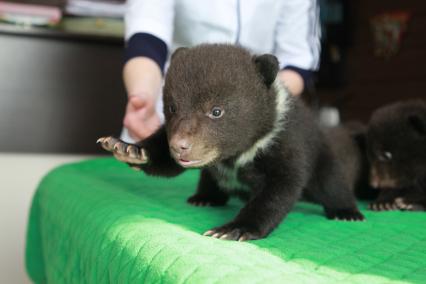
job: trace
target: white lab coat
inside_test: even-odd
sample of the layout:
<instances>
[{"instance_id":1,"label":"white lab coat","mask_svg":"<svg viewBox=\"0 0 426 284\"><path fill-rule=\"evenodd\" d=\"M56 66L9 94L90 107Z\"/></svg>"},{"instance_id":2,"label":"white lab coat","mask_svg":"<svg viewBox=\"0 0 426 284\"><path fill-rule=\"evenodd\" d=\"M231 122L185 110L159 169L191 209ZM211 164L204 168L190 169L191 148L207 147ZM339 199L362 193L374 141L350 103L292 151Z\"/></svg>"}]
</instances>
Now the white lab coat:
<instances>
[{"instance_id":1,"label":"white lab coat","mask_svg":"<svg viewBox=\"0 0 426 284\"><path fill-rule=\"evenodd\" d=\"M149 33L164 41L168 47L172 51L181 46L192 46L202 43L237 43L257 54L271 53L278 57L281 68L292 66L308 70L317 70L319 62L320 42L319 11L316 0L212 0L208 1L196 0L129 0L125 17L126 29L125 35L127 40L136 33Z\"/></svg>"}]
</instances>

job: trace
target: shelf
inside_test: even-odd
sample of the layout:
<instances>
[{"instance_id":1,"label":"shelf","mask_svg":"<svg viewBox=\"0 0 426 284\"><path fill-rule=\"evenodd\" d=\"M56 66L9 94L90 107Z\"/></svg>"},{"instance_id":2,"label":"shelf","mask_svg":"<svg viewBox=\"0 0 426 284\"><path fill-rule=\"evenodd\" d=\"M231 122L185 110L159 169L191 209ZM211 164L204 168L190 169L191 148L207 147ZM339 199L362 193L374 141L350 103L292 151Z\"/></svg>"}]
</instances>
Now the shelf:
<instances>
[{"instance_id":1,"label":"shelf","mask_svg":"<svg viewBox=\"0 0 426 284\"><path fill-rule=\"evenodd\" d=\"M124 25L121 20L109 19L83 18L69 17L63 19L60 25L56 27L42 27L26 26L4 23L0 23L0 34L9 35L18 35L66 40L81 41L95 42L122 45L124 44Z\"/></svg>"}]
</instances>

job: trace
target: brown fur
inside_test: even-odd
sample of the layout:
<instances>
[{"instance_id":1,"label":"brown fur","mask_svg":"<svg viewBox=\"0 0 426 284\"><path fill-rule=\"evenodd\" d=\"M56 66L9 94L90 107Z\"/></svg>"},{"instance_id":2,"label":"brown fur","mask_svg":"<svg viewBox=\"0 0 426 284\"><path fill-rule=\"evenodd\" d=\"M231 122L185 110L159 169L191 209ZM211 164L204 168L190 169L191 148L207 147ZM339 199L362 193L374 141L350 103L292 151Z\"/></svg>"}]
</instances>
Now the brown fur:
<instances>
[{"instance_id":1,"label":"brown fur","mask_svg":"<svg viewBox=\"0 0 426 284\"><path fill-rule=\"evenodd\" d=\"M179 50L173 55L164 86L164 101L165 125L152 136L129 148L136 147L145 153L149 161L136 165L150 175L174 176L189 168L202 168L200 180L196 193L187 200L190 204L198 206L208 205L221 206L226 204L230 196L237 195L247 202L235 218L228 223L210 230L206 234L218 238L234 240L256 239L265 237L284 219L295 203L303 194L311 200L323 205L327 218L345 220L363 220L363 216L357 209L354 196L349 184L355 176L344 177L344 165L338 161L339 151L335 152L318 125L314 116L299 99L292 98L275 80L279 70L277 59L272 55L256 56L241 48L229 45L203 45L192 48ZM115 149L108 144L105 149ZM212 115L219 109L218 116Z\"/></svg>"},{"instance_id":2,"label":"brown fur","mask_svg":"<svg viewBox=\"0 0 426 284\"><path fill-rule=\"evenodd\" d=\"M376 202L393 204L397 198L404 198L411 204L420 204L426 209L426 102L419 100L399 102L388 105L378 109L373 114L369 123L367 134L367 142L368 154L371 165L370 177L372 186L383 190Z\"/></svg>"}]
</instances>

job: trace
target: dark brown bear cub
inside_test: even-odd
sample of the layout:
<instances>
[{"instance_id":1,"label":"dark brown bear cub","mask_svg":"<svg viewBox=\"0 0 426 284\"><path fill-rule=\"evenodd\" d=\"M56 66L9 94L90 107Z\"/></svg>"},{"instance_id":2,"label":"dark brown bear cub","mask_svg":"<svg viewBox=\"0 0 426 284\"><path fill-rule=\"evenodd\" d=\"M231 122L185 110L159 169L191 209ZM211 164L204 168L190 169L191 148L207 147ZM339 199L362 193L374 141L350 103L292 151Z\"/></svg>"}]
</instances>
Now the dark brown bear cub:
<instances>
[{"instance_id":1,"label":"dark brown bear cub","mask_svg":"<svg viewBox=\"0 0 426 284\"><path fill-rule=\"evenodd\" d=\"M374 112L369 123L367 134L367 144L368 154L371 166L370 180L371 186L380 189L380 194L376 201L369 205L371 210L426 210L426 104L424 101L416 100L415 101L399 102L382 107Z\"/></svg>"},{"instance_id":2,"label":"dark brown bear cub","mask_svg":"<svg viewBox=\"0 0 426 284\"><path fill-rule=\"evenodd\" d=\"M224 206L231 195L236 195L247 201L235 219L226 224L209 230L204 234L217 238L241 241L266 237L280 223L303 193L310 199L323 205L327 218L343 220L364 220L357 208L354 197L343 175L343 171L328 143L308 109L297 99L293 99L276 79L279 68L277 59L271 55L254 56L244 49L229 45L202 45L192 48L180 49L173 54L170 67L165 80L164 101L165 125L149 138L135 145L130 145L109 136L99 140L104 148L113 152L118 159L153 175L174 176L189 168L202 168L200 181L196 193L187 200L195 206Z\"/></svg>"}]
</instances>

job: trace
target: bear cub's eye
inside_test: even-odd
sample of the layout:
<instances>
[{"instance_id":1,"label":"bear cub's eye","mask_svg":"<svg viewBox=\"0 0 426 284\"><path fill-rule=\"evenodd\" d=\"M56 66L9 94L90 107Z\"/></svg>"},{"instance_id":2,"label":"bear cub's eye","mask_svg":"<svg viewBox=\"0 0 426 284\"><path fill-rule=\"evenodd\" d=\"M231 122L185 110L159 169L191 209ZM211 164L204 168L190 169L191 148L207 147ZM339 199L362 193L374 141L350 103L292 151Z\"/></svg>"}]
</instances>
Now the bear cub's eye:
<instances>
[{"instance_id":1,"label":"bear cub's eye","mask_svg":"<svg viewBox=\"0 0 426 284\"><path fill-rule=\"evenodd\" d=\"M217 107L214 107L208 115L210 118L214 119L221 118L219 117L223 116L224 112L221 108Z\"/></svg>"},{"instance_id":2,"label":"bear cub's eye","mask_svg":"<svg viewBox=\"0 0 426 284\"><path fill-rule=\"evenodd\" d=\"M393 156L391 152L387 151L384 151L384 152L380 154L378 158L379 158L380 161L385 162L389 161L391 160Z\"/></svg>"}]
</instances>

